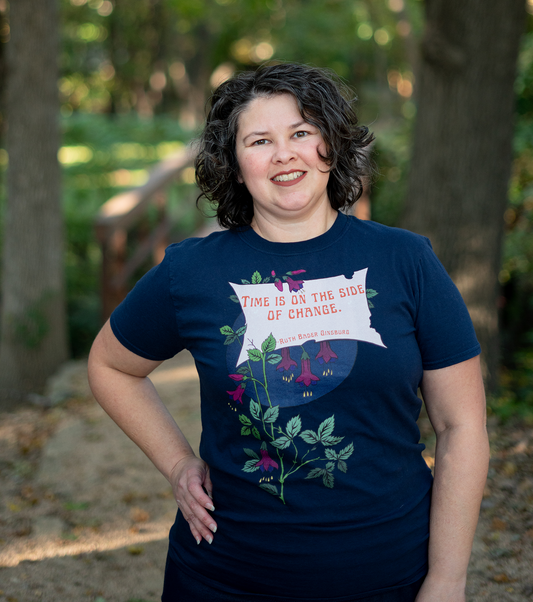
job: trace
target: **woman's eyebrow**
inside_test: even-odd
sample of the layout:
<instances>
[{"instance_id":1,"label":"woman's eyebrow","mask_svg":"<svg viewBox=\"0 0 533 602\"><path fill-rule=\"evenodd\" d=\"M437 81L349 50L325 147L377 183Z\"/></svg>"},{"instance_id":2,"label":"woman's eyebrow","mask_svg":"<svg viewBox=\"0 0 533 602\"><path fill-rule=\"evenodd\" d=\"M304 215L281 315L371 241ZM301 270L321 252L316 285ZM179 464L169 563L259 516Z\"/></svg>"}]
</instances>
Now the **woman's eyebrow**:
<instances>
[{"instance_id":1,"label":"woman's eyebrow","mask_svg":"<svg viewBox=\"0 0 533 602\"><path fill-rule=\"evenodd\" d=\"M270 132L266 131L255 131L257 132L252 132L248 134L243 138L243 142L245 142L248 137L259 136L264 136L268 134ZM288 129L295 129L303 125L310 125L303 119L298 122L289 126Z\"/></svg>"},{"instance_id":2,"label":"woman's eyebrow","mask_svg":"<svg viewBox=\"0 0 533 602\"><path fill-rule=\"evenodd\" d=\"M261 132L257 131L258 132L252 132L244 137L243 140L244 143L249 137L261 136L264 136L268 134L268 132L266 131Z\"/></svg>"}]
</instances>

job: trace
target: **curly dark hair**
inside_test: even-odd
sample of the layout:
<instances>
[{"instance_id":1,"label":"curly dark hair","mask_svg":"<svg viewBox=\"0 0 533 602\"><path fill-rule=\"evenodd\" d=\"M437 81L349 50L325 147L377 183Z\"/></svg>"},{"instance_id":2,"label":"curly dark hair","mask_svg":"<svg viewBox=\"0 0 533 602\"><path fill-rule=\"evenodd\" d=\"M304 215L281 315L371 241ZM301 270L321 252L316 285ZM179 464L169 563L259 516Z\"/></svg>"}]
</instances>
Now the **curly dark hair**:
<instances>
[{"instance_id":1,"label":"curly dark hair","mask_svg":"<svg viewBox=\"0 0 533 602\"><path fill-rule=\"evenodd\" d=\"M235 228L251 224L254 213L252 198L245 185L238 182L239 168L236 156L236 137L240 115L255 98L290 93L296 100L303 119L320 130L328 153L320 158L330 167L330 176L327 187L328 196L332 207L337 210L351 207L362 194L363 183L361 179L371 171L370 159L365 149L373 140L373 136L365 126L358 126L358 120L353 107L356 98L350 97L348 88L338 80L334 73L321 69L293 63L284 63L268 66L263 66L254 71L243 72L224 82L215 90L210 100L210 107L205 128L198 141L198 153L195 161L196 181L201 191L198 201L204 197L214 204L218 221L222 227Z\"/></svg>"}]
</instances>

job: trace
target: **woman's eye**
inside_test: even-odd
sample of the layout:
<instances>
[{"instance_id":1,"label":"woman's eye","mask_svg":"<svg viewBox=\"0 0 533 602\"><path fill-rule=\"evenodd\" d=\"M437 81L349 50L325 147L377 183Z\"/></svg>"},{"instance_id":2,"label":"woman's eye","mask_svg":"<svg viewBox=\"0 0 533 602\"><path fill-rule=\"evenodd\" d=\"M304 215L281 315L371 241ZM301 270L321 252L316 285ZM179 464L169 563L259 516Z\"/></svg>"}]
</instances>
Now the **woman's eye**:
<instances>
[{"instance_id":1,"label":"woman's eye","mask_svg":"<svg viewBox=\"0 0 533 602\"><path fill-rule=\"evenodd\" d=\"M302 138L307 136L308 134L308 132L304 131L299 131L294 134L294 136L297 138Z\"/></svg>"},{"instance_id":2,"label":"woman's eye","mask_svg":"<svg viewBox=\"0 0 533 602\"><path fill-rule=\"evenodd\" d=\"M252 145L262 145L266 144L267 141L265 139L262 139L254 141Z\"/></svg>"}]
</instances>

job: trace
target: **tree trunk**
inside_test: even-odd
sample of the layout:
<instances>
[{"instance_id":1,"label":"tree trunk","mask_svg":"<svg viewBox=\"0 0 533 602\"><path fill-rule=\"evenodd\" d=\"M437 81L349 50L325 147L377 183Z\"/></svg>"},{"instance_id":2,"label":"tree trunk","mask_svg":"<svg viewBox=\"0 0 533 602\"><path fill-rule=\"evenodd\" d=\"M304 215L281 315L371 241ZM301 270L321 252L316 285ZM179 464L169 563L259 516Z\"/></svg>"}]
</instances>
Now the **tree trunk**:
<instances>
[{"instance_id":1,"label":"tree trunk","mask_svg":"<svg viewBox=\"0 0 533 602\"><path fill-rule=\"evenodd\" d=\"M58 118L59 104L57 83L58 73L58 13L56 0L17 0L10 3L11 38L8 47L8 83L7 100L8 122L7 144L9 157L7 180L7 201L3 234L1 334L0 343L0 383L2 406L7 408L9 401L20 399L27 392L41 390L48 376L67 358L66 325L63 270L63 232L60 188L61 175L57 157L60 138Z\"/></svg>"},{"instance_id":2,"label":"tree trunk","mask_svg":"<svg viewBox=\"0 0 533 602\"><path fill-rule=\"evenodd\" d=\"M513 89L520 38L525 26L525 4L522 0L427 0L425 31L421 47L420 69L417 80L418 115L415 129L413 159L402 226L425 235L431 239L434 249L460 290L469 308L483 351L483 368L488 390L494 390L498 381L499 356L497 302L503 222L512 157L514 93Z\"/></svg>"}]
</instances>

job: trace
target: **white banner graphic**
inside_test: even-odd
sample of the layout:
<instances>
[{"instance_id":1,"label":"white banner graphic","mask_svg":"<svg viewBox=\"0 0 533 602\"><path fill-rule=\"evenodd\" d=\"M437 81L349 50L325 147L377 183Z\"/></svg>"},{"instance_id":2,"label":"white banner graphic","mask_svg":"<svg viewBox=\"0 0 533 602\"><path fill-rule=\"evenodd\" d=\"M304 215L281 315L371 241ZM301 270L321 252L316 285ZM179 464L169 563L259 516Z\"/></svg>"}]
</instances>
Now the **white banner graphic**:
<instances>
[{"instance_id":1,"label":"white banner graphic","mask_svg":"<svg viewBox=\"0 0 533 602\"><path fill-rule=\"evenodd\" d=\"M260 284L238 284L230 283L239 299L244 314L247 328L237 366L248 359L248 349L261 348L261 344L271 333L276 340L276 349L302 344L309 340L319 341L341 339L349 339L367 342L384 347L381 337L370 325L371 314L368 305L366 293L366 279L367 269L355 271L351 279L341 276L315 280L304 280L302 288L295 292L290 292L285 282L283 288L280 292L274 283Z\"/></svg>"}]
</instances>

